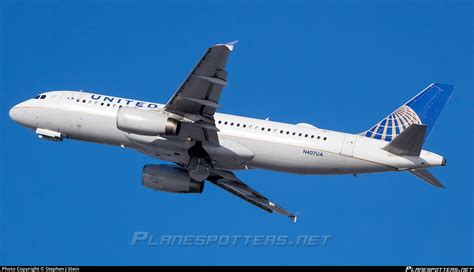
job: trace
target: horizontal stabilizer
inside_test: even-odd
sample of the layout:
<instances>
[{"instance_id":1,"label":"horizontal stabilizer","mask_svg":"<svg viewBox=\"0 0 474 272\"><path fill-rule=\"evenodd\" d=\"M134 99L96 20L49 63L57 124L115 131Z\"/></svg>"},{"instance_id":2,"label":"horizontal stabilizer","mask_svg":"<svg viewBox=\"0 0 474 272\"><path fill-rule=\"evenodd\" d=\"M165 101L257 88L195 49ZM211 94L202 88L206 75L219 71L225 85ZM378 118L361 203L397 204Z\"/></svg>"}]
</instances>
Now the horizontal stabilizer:
<instances>
[{"instance_id":1,"label":"horizontal stabilizer","mask_svg":"<svg viewBox=\"0 0 474 272\"><path fill-rule=\"evenodd\" d=\"M412 124L382 149L397 155L402 156L419 156L422 149L423 144L425 136L427 126L418 124Z\"/></svg>"},{"instance_id":2,"label":"horizontal stabilizer","mask_svg":"<svg viewBox=\"0 0 474 272\"><path fill-rule=\"evenodd\" d=\"M410 170L409 173L410 173L421 179L434 186L441 188L445 188L445 186L435 177L427 170L425 169L422 169L418 170Z\"/></svg>"}]
</instances>

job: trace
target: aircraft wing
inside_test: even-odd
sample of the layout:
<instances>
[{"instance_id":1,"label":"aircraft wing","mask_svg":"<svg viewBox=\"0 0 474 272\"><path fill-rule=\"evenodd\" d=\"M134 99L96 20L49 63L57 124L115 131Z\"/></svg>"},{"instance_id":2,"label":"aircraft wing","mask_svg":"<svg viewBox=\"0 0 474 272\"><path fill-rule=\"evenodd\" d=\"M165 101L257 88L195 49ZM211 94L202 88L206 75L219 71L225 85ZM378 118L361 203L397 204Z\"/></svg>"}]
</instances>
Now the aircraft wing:
<instances>
[{"instance_id":1,"label":"aircraft wing","mask_svg":"<svg viewBox=\"0 0 474 272\"><path fill-rule=\"evenodd\" d=\"M187 77L165 106L165 111L179 115L192 123L192 128L187 136L202 142L207 142L219 146L217 134L218 129L216 128L213 115L220 106L218 102L220 98L222 90L227 84L227 73L225 69L228 57L236 41L226 44L218 44L213 46L208 49L189 75Z\"/></svg>"},{"instance_id":2,"label":"aircraft wing","mask_svg":"<svg viewBox=\"0 0 474 272\"><path fill-rule=\"evenodd\" d=\"M207 180L225 190L266 211L270 213L274 212L290 217L294 223L297 219L297 216L286 210L277 204L273 202L241 181L232 173L227 171L217 170L213 170L213 173L209 176Z\"/></svg>"}]
</instances>

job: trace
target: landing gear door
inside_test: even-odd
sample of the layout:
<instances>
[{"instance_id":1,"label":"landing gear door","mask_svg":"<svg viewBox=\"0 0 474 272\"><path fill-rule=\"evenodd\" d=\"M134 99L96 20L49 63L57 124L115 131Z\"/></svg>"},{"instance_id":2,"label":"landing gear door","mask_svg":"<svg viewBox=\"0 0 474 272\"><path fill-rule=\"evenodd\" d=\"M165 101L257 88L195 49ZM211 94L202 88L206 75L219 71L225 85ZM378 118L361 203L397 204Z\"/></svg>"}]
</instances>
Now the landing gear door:
<instances>
[{"instance_id":1,"label":"landing gear door","mask_svg":"<svg viewBox=\"0 0 474 272\"><path fill-rule=\"evenodd\" d=\"M353 156L353 153L357 137L356 135L346 135L344 139L343 145L342 145L341 149L340 154L343 155L351 157Z\"/></svg>"}]
</instances>

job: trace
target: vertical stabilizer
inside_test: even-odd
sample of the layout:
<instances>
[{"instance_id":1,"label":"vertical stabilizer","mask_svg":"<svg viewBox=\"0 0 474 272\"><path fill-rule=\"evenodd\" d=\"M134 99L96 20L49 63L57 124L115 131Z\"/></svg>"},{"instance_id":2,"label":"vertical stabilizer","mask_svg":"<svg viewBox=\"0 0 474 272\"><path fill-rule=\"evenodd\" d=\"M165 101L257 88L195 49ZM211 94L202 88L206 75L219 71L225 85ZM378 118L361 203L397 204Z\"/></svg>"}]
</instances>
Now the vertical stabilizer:
<instances>
[{"instance_id":1,"label":"vertical stabilizer","mask_svg":"<svg viewBox=\"0 0 474 272\"><path fill-rule=\"evenodd\" d=\"M395 111L365 132L362 134L368 137L387 141L391 141L405 130L412 124L426 125L425 139L429 134L439 116L441 111L452 93L454 86L445 84L433 83L426 88Z\"/></svg>"}]
</instances>

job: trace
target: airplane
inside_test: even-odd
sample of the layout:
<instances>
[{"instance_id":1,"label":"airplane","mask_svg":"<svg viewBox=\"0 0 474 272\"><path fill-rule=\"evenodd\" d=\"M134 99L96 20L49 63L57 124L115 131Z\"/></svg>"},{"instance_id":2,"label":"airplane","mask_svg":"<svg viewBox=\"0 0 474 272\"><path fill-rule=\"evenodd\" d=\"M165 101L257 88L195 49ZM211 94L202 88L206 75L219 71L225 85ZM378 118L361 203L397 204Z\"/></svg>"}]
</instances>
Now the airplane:
<instances>
[{"instance_id":1,"label":"airplane","mask_svg":"<svg viewBox=\"0 0 474 272\"><path fill-rule=\"evenodd\" d=\"M206 181L219 187L270 213L274 212L287 216L296 223L297 215L290 212L247 185L233 173L238 170L261 169L308 175L331 175L402 171L407 172L437 187L445 186L426 169L446 165L446 159L442 156L423 149L423 145L455 86L437 83L431 84L403 105L364 132L353 134L322 129L306 123L291 124L215 112L222 107L219 102L222 91L227 84L226 62L236 42L212 45L175 92L166 104L142 101L80 91L65 90L44 92L14 106L9 111L10 118L19 124L35 131L39 138L55 141L70 139L130 148L172 164L144 165L141 178L143 186L153 190L177 193L202 193Z\"/></svg>"}]
</instances>

